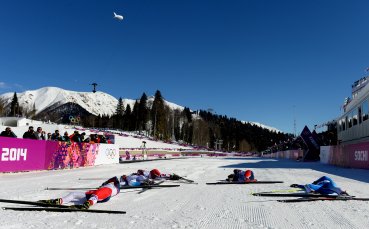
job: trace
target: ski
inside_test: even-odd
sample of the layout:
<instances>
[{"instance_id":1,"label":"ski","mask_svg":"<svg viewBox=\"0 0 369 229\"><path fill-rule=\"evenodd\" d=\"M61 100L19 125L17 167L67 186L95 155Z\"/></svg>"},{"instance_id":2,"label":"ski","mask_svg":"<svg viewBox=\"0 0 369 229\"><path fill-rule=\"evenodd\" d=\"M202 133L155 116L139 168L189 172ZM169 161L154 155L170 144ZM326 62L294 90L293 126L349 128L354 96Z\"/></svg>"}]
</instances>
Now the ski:
<instances>
[{"instance_id":1,"label":"ski","mask_svg":"<svg viewBox=\"0 0 369 229\"><path fill-rule=\"evenodd\" d=\"M89 209L82 209L70 208L48 207L28 207L24 208L20 207L2 207L3 210L25 211L38 211L57 212L80 212L99 213L118 214L126 214L126 212L124 211L103 210Z\"/></svg>"},{"instance_id":2,"label":"ski","mask_svg":"<svg viewBox=\"0 0 369 229\"><path fill-rule=\"evenodd\" d=\"M266 184L279 183L283 183L283 181L256 181L254 182L220 182L208 183L205 184L209 185L215 185L232 184Z\"/></svg>"},{"instance_id":3,"label":"ski","mask_svg":"<svg viewBox=\"0 0 369 229\"><path fill-rule=\"evenodd\" d=\"M151 187L149 188L144 188L140 191L136 194L140 194L150 189L153 189ZM160 181L154 184L155 185L159 185L165 181L163 180L161 181Z\"/></svg>"},{"instance_id":4,"label":"ski","mask_svg":"<svg viewBox=\"0 0 369 229\"><path fill-rule=\"evenodd\" d=\"M330 195L315 194L305 193L276 193L266 192L262 192L260 193L254 193L251 195L258 196L262 196L279 197L329 197L331 198L335 196ZM352 197L354 196L349 196Z\"/></svg>"},{"instance_id":5,"label":"ski","mask_svg":"<svg viewBox=\"0 0 369 229\"><path fill-rule=\"evenodd\" d=\"M156 185L149 185L133 186L121 186L121 189L130 189L145 188L158 188L173 187L179 187L180 185L175 184L177 185L172 184L174 185L166 185L156 184L158 185L154 184Z\"/></svg>"},{"instance_id":6,"label":"ski","mask_svg":"<svg viewBox=\"0 0 369 229\"><path fill-rule=\"evenodd\" d=\"M132 189L149 188L157 188L174 187L178 187L181 185L142 185L140 186L121 186L121 189ZM69 187L63 188L50 188L48 187L44 189L47 190L94 190L99 188L91 188L86 187L76 188L67 188Z\"/></svg>"},{"instance_id":7,"label":"ski","mask_svg":"<svg viewBox=\"0 0 369 229\"><path fill-rule=\"evenodd\" d=\"M272 190L268 192L264 192L267 193L282 193L280 194L289 193L297 193L304 190L296 188L292 188L290 189L286 189L276 190Z\"/></svg>"},{"instance_id":8,"label":"ski","mask_svg":"<svg viewBox=\"0 0 369 229\"><path fill-rule=\"evenodd\" d=\"M194 184L198 185L198 183L196 182L189 182L182 180L170 180L174 183L178 183L187 184Z\"/></svg>"},{"instance_id":9,"label":"ski","mask_svg":"<svg viewBox=\"0 0 369 229\"><path fill-rule=\"evenodd\" d=\"M352 198L347 197L343 198L339 197L315 197L313 198L309 197L307 198L292 199L276 200L279 202L291 203L296 202L302 202L319 201L346 201L350 200L365 201L369 201L369 198L362 198L350 197Z\"/></svg>"},{"instance_id":10,"label":"ski","mask_svg":"<svg viewBox=\"0 0 369 229\"><path fill-rule=\"evenodd\" d=\"M186 181L190 183L196 183L194 181L183 177L180 177L180 180L182 180Z\"/></svg>"},{"instance_id":11,"label":"ski","mask_svg":"<svg viewBox=\"0 0 369 229\"><path fill-rule=\"evenodd\" d=\"M93 187L87 188L88 187L74 188L67 188L69 187L63 188L50 188L48 187L43 190L95 190L98 188L91 188Z\"/></svg>"},{"instance_id":12,"label":"ski","mask_svg":"<svg viewBox=\"0 0 369 229\"><path fill-rule=\"evenodd\" d=\"M167 160L183 159L188 159L186 158L181 157L179 158L172 157L174 158L163 158L151 159L141 160L143 159L137 160L123 160L119 162L123 164L127 163L131 163L144 162L152 161Z\"/></svg>"},{"instance_id":13,"label":"ski","mask_svg":"<svg viewBox=\"0 0 369 229\"><path fill-rule=\"evenodd\" d=\"M61 205L56 205L52 204L44 203L33 201L16 200L4 199L0 199L0 202L7 203L21 204L37 206L43 207L47 207L64 208L69 208L69 206Z\"/></svg>"},{"instance_id":14,"label":"ski","mask_svg":"<svg viewBox=\"0 0 369 229\"><path fill-rule=\"evenodd\" d=\"M77 180L106 180L106 178L80 178Z\"/></svg>"}]
</instances>

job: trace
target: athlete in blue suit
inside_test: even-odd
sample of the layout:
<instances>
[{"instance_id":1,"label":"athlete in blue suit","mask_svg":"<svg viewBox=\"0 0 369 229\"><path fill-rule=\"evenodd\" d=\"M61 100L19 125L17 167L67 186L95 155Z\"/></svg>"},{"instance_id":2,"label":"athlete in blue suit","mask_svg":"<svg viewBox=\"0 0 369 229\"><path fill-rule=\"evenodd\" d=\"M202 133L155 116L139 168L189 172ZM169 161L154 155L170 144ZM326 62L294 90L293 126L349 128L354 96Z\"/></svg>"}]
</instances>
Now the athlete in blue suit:
<instances>
[{"instance_id":1,"label":"athlete in blue suit","mask_svg":"<svg viewBox=\"0 0 369 229\"><path fill-rule=\"evenodd\" d=\"M295 187L303 189L308 193L312 192L319 193L325 195L348 195L346 191L344 191L340 188L337 185L331 178L327 176L324 176L310 184L302 185L296 184L292 184L291 187Z\"/></svg>"}]
</instances>

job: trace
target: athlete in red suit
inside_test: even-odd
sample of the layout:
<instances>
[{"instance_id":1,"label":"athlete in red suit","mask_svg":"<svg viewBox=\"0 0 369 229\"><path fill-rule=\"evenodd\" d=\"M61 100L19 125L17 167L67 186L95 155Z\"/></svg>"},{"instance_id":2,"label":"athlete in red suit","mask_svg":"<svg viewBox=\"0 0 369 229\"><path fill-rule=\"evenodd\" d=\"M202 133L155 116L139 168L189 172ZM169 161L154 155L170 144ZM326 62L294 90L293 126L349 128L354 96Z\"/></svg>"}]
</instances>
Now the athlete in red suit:
<instances>
[{"instance_id":1,"label":"athlete in red suit","mask_svg":"<svg viewBox=\"0 0 369 229\"><path fill-rule=\"evenodd\" d=\"M75 205L76 208L83 209L87 209L91 206L99 202L106 202L112 197L120 193L120 185L119 181L117 177L113 177L103 183L98 189L94 190L90 190L86 192L72 192L65 196L61 198L46 200L41 200L38 202L53 204L57 205L66 204L70 202L75 201L83 202L83 205Z\"/></svg>"}]
</instances>

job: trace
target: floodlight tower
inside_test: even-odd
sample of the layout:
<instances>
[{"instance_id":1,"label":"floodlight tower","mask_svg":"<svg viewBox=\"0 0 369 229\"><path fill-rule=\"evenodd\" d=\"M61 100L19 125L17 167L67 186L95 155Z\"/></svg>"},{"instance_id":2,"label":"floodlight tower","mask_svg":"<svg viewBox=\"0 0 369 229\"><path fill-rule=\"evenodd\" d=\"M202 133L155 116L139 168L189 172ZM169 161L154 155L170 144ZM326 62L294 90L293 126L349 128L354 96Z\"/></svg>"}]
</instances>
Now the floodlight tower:
<instances>
[{"instance_id":1,"label":"floodlight tower","mask_svg":"<svg viewBox=\"0 0 369 229\"><path fill-rule=\"evenodd\" d=\"M93 85L93 89L92 92L95 93L96 91L96 86L99 84L95 83L90 84Z\"/></svg>"}]
</instances>

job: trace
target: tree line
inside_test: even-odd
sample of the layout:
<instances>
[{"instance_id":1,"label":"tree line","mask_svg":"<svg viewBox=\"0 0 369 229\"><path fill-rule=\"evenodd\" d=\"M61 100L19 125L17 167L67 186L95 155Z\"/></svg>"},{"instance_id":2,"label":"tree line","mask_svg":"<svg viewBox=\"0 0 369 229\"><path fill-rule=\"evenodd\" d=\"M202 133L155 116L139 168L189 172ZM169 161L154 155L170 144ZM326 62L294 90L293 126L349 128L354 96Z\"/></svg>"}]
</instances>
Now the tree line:
<instances>
[{"instance_id":1,"label":"tree line","mask_svg":"<svg viewBox=\"0 0 369 229\"><path fill-rule=\"evenodd\" d=\"M165 102L161 92L157 90L153 100L148 100L147 94L143 93L140 99L135 101L133 108L129 104L125 105L122 98L119 98L114 116L98 116L90 114L80 117L80 125L85 127L118 129L126 131L135 131L154 138L165 141L174 141L201 146L213 149L228 151L257 152L263 151L269 147L289 139L292 135L273 131L245 122L240 121L223 115L218 115L209 111L201 110L192 113L186 106L183 110L177 109L171 109ZM35 104L32 110L23 109L19 104L16 93L15 94L7 110L7 108L4 101L0 101L0 115L13 116L23 116L33 118L36 113ZM57 113L51 116L52 121L61 120Z\"/></svg>"}]
</instances>

